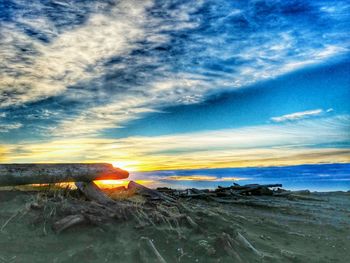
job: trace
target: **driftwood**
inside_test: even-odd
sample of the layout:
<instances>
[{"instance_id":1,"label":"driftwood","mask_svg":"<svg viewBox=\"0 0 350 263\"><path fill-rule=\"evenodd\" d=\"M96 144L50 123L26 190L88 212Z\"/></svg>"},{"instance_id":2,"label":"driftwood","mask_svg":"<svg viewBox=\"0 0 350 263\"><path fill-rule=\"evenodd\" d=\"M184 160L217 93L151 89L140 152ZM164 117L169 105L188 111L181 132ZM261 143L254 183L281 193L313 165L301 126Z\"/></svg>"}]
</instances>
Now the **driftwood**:
<instances>
[{"instance_id":1,"label":"driftwood","mask_svg":"<svg viewBox=\"0 0 350 263\"><path fill-rule=\"evenodd\" d=\"M116 202L109 197L93 182L86 183L84 182L77 182L76 185L79 190L89 201L83 200L71 200L68 206L62 206L61 211L69 215L57 221L53 225L53 230L57 233L59 233L74 226L84 223L86 224L103 226L105 222L117 220L127 220L135 211L136 207L124 202Z\"/></svg>"},{"instance_id":2,"label":"driftwood","mask_svg":"<svg viewBox=\"0 0 350 263\"><path fill-rule=\"evenodd\" d=\"M283 187L282 186L282 184L267 184L263 185L255 184L250 184L242 186L235 184L235 185L228 187L221 187L219 186L215 191L216 193L220 193L229 191L232 195L272 195L273 193L269 188Z\"/></svg>"},{"instance_id":3,"label":"driftwood","mask_svg":"<svg viewBox=\"0 0 350 263\"><path fill-rule=\"evenodd\" d=\"M53 230L57 233L59 233L69 228L86 222L86 218L82 215L78 214L79 215L70 215L54 223L53 228Z\"/></svg>"},{"instance_id":4,"label":"driftwood","mask_svg":"<svg viewBox=\"0 0 350 263\"><path fill-rule=\"evenodd\" d=\"M201 199L210 200L222 203L234 203L245 204L247 200L242 200L241 201L242 197L253 195L270 195L279 194L280 188L277 190L271 190L270 188L282 187L282 184L268 184L264 185L254 184L245 185L241 186L237 184L235 184L229 187L219 187L215 190L211 190L207 189L201 190L193 188L184 190L175 190L168 188L157 188L158 192L165 193L173 197L184 198L194 198Z\"/></svg>"},{"instance_id":5,"label":"driftwood","mask_svg":"<svg viewBox=\"0 0 350 263\"><path fill-rule=\"evenodd\" d=\"M115 201L108 197L105 193L101 191L97 185L93 182L87 182L89 183L83 182L76 182L75 184L80 191L85 195L85 197L91 201L94 201L101 204L106 205L110 204L115 203Z\"/></svg>"},{"instance_id":6,"label":"driftwood","mask_svg":"<svg viewBox=\"0 0 350 263\"><path fill-rule=\"evenodd\" d=\"M151 189L144 186L133 181L130 181L128 185L128 190L131 191L135 192L135 193L146 197L152 200L162 200L168 202L174 202L174 199L156 190Z\"/></svg>"},{"instance_id":7,"label":"driftwood","mask_svg":"<svg viewBox=\"0 0 350 263\"><path fill-rule=\"evenodd\" d=\"M221 203L243 205L258 207L271 207L271 200L267 200L262 198L253 198L253 196L269 196L284 197L293 200L325 201L322 199L309 196L311 192L307 190L293 191L287 191L281 188L283 184L262 184L264 185L257 184L239 185L235 183L231 186L227 187L219 187L213 190L207 189L199 189L193 188L182 190L178 190L165 187L158 188L155 190L150 189L134 182L130 182L129 189L134 189L136 194L140 194L151 200L157 200L170 201L172 202L180 198L199 199ZM181 209L180 202L177 202L178 209Z\"/></svg>"},{"instance_id":8,"label":"driftwood","mask_svg":"<svg viewBox=\"0 0 350 263\"><path fill-rule=\"evenodd\" d=\"M0 164L0 186L7 186L31 184L41 184L67 182L89 182L94 180L107 179L123 179L127 178L129 174L128 172L118 168L114 168L111 164L102 163L96 164L86 164L75 163L71 164Z\"/></svg>"},{"instance_id":9,"label":"driftwood","mask_svg":"<svg viewBox=\"0 0 350 263\"><path fill-rule=\"evenodd\" d=\"M72 199L68 205L62 205L60 209L61 213L65 216L54 224L53 229L58 233L81 223L105 227L107 222L124 221L134 220L139 224L135 227L144 227L148 225L154 225L163 223L168 225L171 230L177 229L180 223L185 225L196 231L202 231L200 225L191 216L191 208L185 206L180 200L184 198L192 199L195 198L218 203L222 203L235 205L254 206L266 208L274 208L270 198L256 197L254 196L270 195L289 198L304 194L303 198L308 198L308 200L315 200L307 196L307 191L292 192L281 189L282 185L278 184L259 185L255 184L243 185L242 186L235 184L228 187L219 187L213 190L205 189L202 190L193 188L184 190L180 190L165 188L151 189L130 180L127 188L123 191L128 192L128 196L134 194L143 196L146 202L141 206L131 200L123 199L116 201L112 199L107 195L93 182L77 182L76 185L79 190L85 197L85 199ZM219 241L226 253L239 262L244 262L240 256L236 248L239 247L253 252L257 256L262 257L265 255L258 250L241 234L238 232L234 239L225 233ZM162 263L162 257L158 255L157 250L147 239L143 239L141 243L146 244L147 250L151 251L156 260Z\"/></svg>"}]
</instances>

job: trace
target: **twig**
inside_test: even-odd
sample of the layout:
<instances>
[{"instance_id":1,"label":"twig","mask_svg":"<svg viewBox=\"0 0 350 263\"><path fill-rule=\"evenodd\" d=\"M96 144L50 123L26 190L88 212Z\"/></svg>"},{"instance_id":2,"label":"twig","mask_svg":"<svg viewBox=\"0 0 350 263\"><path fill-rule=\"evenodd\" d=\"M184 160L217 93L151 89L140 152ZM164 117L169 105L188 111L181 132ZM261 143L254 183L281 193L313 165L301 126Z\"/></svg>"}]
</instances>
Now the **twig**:
<instances>
[{"instance_id":1,"label":"twig","mask_svg":"<svg viewBox=\"0 0 350 263\"><path fill-rule=\"evenodd\" d=\"M237 238L236 238L239 243L241 244L246 248L250 250L255 254L260 257L261 257L264 255L254 247L242 234L238 232L237 234Z\"/></svg>"},{"instance_id":2,"label":"twig","mask_svg":"<svg viewBox=\"0 0 350 263\"><path fill-rule=\"evenodd\" d=\"M2 226L0 230L0 232L4 232L3 231L9 222L14 218L21 212L19 211L18 211L12 215Z\"/></svg>"},{"instance_id":3,"label":"twig","mask_svg":"<svg viewBox=\"0 0 350 263\"><path fill-rule=\"evenodd\" d=\"M157 260L157 262L162 263L166 263L165 259L164 259L155 246L153 242L149 238L145 237L141 237L141 241L142 239L147 245L151 251L152 251L155 256Z\"/></svg>"}]
</instances>

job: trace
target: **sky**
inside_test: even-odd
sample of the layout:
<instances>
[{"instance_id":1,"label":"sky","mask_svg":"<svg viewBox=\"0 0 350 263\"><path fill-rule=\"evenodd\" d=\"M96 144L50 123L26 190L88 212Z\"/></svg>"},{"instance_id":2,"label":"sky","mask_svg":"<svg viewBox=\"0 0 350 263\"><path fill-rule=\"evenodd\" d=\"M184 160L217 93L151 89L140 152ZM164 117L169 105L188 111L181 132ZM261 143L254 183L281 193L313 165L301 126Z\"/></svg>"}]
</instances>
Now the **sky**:
<instances>
[{"instance_id":1,"label":"sky","mask_svg":"<svg viewBox=\"0 0 350 263\"><path fill-rule=\"evenodd\" d=\"M55 162L109 162L131 171L142 171L287 165L333 163L350 163L350 34L350 2L345 0L302 0L240 1L236 0L194 1L166 0L159 1L135 0L108 1L68 0L0 0L0 163Z\"/></svg>"}]
</instances>

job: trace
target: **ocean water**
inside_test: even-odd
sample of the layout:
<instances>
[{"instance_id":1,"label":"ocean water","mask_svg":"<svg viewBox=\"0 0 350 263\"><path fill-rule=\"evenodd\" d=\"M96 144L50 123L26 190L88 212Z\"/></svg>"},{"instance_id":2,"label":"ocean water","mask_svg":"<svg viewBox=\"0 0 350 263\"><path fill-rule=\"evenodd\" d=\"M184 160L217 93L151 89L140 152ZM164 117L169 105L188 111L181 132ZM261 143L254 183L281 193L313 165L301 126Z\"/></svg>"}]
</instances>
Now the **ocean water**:
<instances>
[{"instance_id":1,"label":"ocean water","mask_svg":"<svg viewBox=\"0 0 350 263\"><path fill-rule=\"evenodd\" d=\"M191 188L193 187L201 189L206 188L215 188L218 186L231 186L234 182L242 185L245 184L270 184L281 183L285 189L295 190L308 189L312 191L346 191L350 190L350 164L320 164L316 165L303 165L295 166L273 167L237 168L202 169L188 170L155 171L151 172L137 172L131 173L130 179L135 180L148 180L150 185L153 187L165 186L175 188Z\"/></svg>"}]
</instances>

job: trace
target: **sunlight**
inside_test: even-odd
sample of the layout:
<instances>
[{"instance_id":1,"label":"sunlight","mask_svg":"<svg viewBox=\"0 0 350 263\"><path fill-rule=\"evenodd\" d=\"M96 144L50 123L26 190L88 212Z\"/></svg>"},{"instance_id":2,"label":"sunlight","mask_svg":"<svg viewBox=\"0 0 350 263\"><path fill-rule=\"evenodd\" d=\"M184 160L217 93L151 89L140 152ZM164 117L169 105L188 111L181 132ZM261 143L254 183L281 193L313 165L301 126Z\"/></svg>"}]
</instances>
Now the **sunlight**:
<instances>
[{"instance_id":1,"label":"sunlight","mask_svg":"<svg viewBox=\"0 0 350 263\"><path fill-rule=\"evenodd\" d=\"M112 161L108 163L110 163L114 166L113 167L122 169L128 171L135 171L137 170L136 165L137 167L138 163L137 161Z\"/></svg>"},{"instance_id":2,"label":"sunlight","mask_svg":"<svg viewBox=\"0 0 350 263\"><path fill-rule=\"evenodd\" d=\"M130 180L95 180L94 182L98 187L103 188L113 188L122 186L126 187L128 185L129 181Z\"/></svg>"},{"instance_id":3,"label":"sunlight","mask_svg":"<svg viewBox=\"0 0 350 263\"><path fill-rule=\"evenodd\" d=\"M127 187L130 181L131 180L95 180L94 183L100 188L105 189L109 189L124 186L122 187ZM136 183L141 184L145 186L150 186L155 182L152 180L135 180Z\"/></svg>"}]
</instances>

